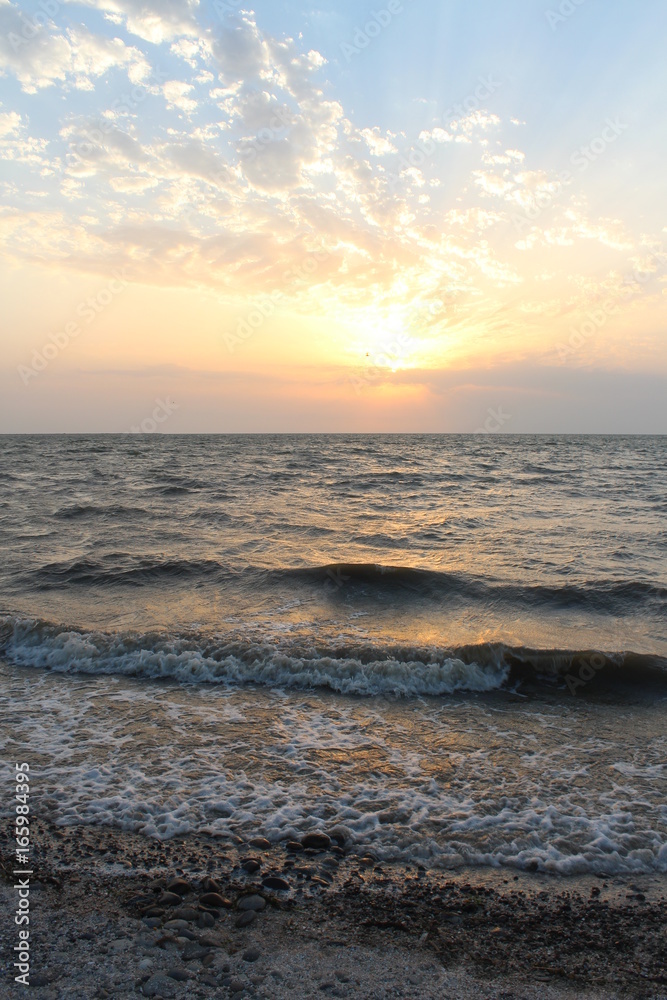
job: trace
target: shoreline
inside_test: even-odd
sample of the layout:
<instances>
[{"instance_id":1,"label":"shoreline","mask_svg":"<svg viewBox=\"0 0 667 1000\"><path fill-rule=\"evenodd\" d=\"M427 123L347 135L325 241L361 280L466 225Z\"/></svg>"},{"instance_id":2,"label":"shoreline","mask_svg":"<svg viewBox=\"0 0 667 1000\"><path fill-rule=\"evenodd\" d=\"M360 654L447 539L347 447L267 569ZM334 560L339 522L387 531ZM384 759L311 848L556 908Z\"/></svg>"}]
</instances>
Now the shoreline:
<instances>
[{"instance_id":1,"label":"shoreline","mask_svg":"<svg viewBox=\"0 0 667 1000\"><path fill-rule=\"evenodd\" d=\"M420 867L391 865L352 853L335 841L310 847L194 834L161 842L106 827L58 827L40 822L33 825L31 895L31 985L43 998L200 997L310 997L318 995L357 997L466 997L482 991L485 997L634 997L655 1000L667 998L667 880L664 876L568 877L501 869L426 870ZM13 907L11 840L3 830L1 899L7 927Z\"/></svg>"}]
</instances>

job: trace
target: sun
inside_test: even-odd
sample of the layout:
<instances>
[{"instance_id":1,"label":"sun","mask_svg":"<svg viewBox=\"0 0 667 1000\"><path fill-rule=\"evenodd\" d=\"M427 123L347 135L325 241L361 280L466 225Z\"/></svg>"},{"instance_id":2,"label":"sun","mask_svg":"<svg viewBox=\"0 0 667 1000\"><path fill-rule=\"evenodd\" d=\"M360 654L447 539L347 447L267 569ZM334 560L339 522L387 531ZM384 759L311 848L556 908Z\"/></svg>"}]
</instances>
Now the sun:
<instances>
[{"instance_id":1,"label":"sun","mask_svg":"<svg viewBox=\"0 0 667 1000\"><path fill-rule=\"evenodd\" d=\"M379 319L375 316L361 328L357 327L357 333L351 346L356 365L394 372L411 366L413 356L418 346L417 340L407 332L405 325L401 316L396 313Z\"/></svg>"}]
</instances>

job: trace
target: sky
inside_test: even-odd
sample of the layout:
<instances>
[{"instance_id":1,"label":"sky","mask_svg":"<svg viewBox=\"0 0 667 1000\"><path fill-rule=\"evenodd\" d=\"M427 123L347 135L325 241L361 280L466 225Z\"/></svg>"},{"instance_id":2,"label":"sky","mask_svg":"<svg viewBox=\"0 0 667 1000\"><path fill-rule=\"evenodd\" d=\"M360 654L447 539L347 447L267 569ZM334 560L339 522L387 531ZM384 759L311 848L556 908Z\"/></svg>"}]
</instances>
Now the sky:
<instances>
[{"instance_id":1,"label":"sky","mask_svg":"<svg viewBox=\"0 0 667 1000\"><path fill-rule=\"evenodd\" d=\"M0 0L0 298L0 432L330 432L667 433L665 99L665 0L386 0L337 0L335 5L274 0Z\"/></svg>"}]
</instances>

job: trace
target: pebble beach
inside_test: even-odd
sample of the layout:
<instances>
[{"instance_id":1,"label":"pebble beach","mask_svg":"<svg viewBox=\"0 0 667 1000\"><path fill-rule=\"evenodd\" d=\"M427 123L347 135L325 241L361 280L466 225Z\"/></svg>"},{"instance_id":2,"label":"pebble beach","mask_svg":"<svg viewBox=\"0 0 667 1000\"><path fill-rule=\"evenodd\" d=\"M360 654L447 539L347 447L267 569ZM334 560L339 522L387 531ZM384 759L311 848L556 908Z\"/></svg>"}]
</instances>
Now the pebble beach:
<instances>
[{"instance_id":1,"label":"pebble beach","mask_svg":"<svg viewBox=\"0 0 667 1000\"><path fill-rule=\"evenodd\" d=\"M664 878L649 877L561 879L535 873L469 870L445 873L378 863L370 854L361 856L320 831L276 846L258 836L247 841L196 836L164 842L92 827L64 828L36 824L33 875L31 882L31 986L39 1000L123 1000L127 998L310 998L319 996L358 998L459 998L477 996L497 1000L630 997L657 1000L667 997L666 904ZM9 912L13 903L10 844L3 833L1 907Z\"/></svg>"}]
</instances>

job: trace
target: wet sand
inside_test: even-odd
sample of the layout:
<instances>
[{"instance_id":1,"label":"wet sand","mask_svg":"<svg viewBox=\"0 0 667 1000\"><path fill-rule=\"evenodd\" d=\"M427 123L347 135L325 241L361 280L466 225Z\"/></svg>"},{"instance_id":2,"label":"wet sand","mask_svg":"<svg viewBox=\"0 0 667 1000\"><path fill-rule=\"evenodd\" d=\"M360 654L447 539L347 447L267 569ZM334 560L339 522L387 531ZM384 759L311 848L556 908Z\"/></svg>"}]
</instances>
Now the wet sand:
<instances>
[{"instance_id":1,"label":"wet sand","mask_svg":"<svg viewBox=\"0 0 667 1000\"><path fill-rule=\"evenodd\" d=\"M643 876L566 878L502 869L471 869L447 872L389 865L351 852L336 840L309 848L297 843L269 846L265 841L193 836L161 842L104 828L58 827L34 823L31 892L31 984L45 1000L137 997L258 997L458 998L639 997L654 1000L667 997L667 905L664 878ZM11 841L6 826L1 838L3 878L0 894L4 928L9 926L16 903L12 875ZM5 961L4 981L11 981L10 961Z\"/></svg>"}]
</instances>

